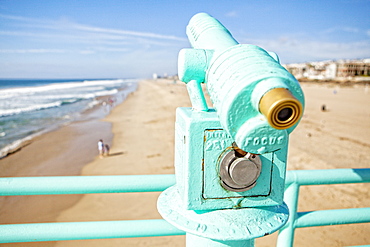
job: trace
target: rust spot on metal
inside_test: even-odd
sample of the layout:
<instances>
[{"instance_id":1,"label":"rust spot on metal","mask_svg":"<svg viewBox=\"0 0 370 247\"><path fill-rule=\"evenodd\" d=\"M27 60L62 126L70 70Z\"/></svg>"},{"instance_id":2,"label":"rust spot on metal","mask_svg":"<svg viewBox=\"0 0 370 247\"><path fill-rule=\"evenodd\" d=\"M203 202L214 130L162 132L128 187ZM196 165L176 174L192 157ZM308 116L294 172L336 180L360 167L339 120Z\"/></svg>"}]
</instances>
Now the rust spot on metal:
<instances>
[{"instance_id":1,"label":"rust spot on metal","mask_svg":"<svg viewBox=\"0 0 370 247\"><path fill-rule=\"evenodd\" d=\"M237 146L235 142L232 144L232 147L238 156L240 155L240 157L245 157L243 156L247 155L247 152L241 149Z\"/></svg>"}]
</instances>

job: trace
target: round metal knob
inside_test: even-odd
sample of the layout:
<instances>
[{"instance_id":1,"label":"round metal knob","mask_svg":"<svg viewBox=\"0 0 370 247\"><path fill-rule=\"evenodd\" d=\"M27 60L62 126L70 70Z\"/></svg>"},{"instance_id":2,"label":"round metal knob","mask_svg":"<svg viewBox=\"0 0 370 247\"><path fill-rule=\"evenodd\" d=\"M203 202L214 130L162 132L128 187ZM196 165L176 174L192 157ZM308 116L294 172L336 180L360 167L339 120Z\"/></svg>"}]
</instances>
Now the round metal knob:
<instances>
[{"instance_id":1,"label":"round metal knob","mask_svg":"<svg viewBox=\"0 0 370 247\"><path fill-rule=\"evenodd\" d=\"M233 191L239 192L248 190L254 187L259 176L261 171L261 161L259 157L255 155L248 157L242 157L233 150L231 150L224 155L221 159L220 168L220 175L223 187L228 190Z\"/></svg>"},{"instance_id":2,"label":"round metal knob","mask_svg":"<svg viewBox=\"0 0 370 247\"><path fill-rule=\"evenodd\" d=\"M229 171L230 176L235 183L241 186L246 187L252 185L257 179L260 173L260 170L255 163L254 163L248 159L244 158L239 158L232 162L230 166Z\"/></svg>"}]
</instances>

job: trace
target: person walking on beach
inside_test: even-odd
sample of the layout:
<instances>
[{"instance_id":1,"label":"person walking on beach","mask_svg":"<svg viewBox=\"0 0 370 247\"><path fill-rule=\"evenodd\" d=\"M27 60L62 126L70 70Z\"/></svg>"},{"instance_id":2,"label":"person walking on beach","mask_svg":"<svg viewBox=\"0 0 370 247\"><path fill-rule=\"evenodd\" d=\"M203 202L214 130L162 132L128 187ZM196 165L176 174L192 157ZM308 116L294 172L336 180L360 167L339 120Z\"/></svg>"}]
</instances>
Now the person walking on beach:
<instances>
[{"instance_id":1,"label":"person walking on beach","mask_svg":"<svg viewBox=\"0 0 370 247\"><path fill-rule=\"evenodd\" d=\"M105 147L102 139L101 138L98 142L99 157L102 158L103 158L104 153L105 151Z\"/></svg>"},{"instance_id":2,"label":"person walking on beach","mask_svg":"<svg viewBox=\"0 0 370 247\"><path fill-rule=\"evenodd\" d=\"M105 155L108 156L109 156L109 154L110 148L108 144L105 144Z\"/></svg>"}]
</instances>

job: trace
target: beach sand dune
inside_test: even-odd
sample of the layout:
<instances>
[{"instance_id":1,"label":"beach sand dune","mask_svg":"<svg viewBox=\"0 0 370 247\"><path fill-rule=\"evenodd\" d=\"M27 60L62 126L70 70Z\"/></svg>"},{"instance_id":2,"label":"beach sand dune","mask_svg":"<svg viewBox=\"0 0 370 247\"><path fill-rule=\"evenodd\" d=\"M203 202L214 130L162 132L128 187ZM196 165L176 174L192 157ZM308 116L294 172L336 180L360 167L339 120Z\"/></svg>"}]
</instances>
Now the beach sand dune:
<instances>
[{"instance_id":1,"label":"beach sand dune","mask_svg":"<svg viewBox=\"0 0 370 247\"><path fill-rule=\"evenodd\" d=\"M140 82L138 90L130 95L123 104L117 106L104 121L79 123L42 136L20 151L0 161L1 176L77 175L173 174L175 108L181 106L191 106L184 84L180 82L176 83L172 80L145 80ZM290 137L288 164L289 170L302 169L364 168L370 166L370 94L366 93L363 86L340 87L336 84L315 84L302 83L306 98L306 109L300 124ZM157 219L161 218L156 209L156 203L159 193L132 193L130 194L96 194L68 196L52 196L43 204L38 204L41 196L23 197L11 202L11 197L0 198L0 223L42 222L57 221L62 222L81 221ZM299 211L357 207L370 207L369 184L357 185L339 185L302 187L299 202ZM295 246L336 246L370 244L370 224L351 225L333 226L299 229L295 233ZM68 241L27 244L5 244L0 246L185 246L185 236L169 237ZM111 145L111 156L99 160L96 143L101 137ZM277 234L256 240L256 246L274 246ZM33 207L28 207L23 200L28 203L29 198L33 198ZM78 124L91 125L88 129ZM111 142L110 126L114 136ZM321 110L324 103L327 111ZM67 158L80 161L75 163Z\"/></svg>"}]
</instances>

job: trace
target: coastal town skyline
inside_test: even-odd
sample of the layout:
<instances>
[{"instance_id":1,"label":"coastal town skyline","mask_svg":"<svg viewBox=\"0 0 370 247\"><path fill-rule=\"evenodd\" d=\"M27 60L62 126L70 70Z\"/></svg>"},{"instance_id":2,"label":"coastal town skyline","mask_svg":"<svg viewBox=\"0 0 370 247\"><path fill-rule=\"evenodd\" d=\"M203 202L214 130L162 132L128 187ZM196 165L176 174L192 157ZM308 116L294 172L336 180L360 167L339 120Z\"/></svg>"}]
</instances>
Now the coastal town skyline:
<instances>
[{"instance_id":1,"label":"coastal town skyline","mask_svg":"<svg viewBox=\"0 0 370 247\"><path fill-rule=\"evenodd\" d=\"M190 47L185 32L186 26L193 15L200 12L207 12L225 25L239 43L255 44L267 50L277 53L282 63L286 64L345 59L364 59L370 57L370 2L366 0L349 1L345 0L335 1L330 0L320 1L264 1L263 3L239 1L219 1L215 3L207 1L163 1L156 3L149 1L70 1L40 1L36 2L27 0L13 1L0 1L0 78L148 78L154 73L171 75L177 73L177 56L180 49Z\"/></svg>"},{"instance_id":2,"label":"coastal town skyline","mask_svg":"<svg viewBox=\"0 0 370 247\"><path fill-rule=\"evenodd\" d=\"M305 79L321 81L340 81L363 82L370 82L370 58L365 59L339 60L314 61L312 62L301 63L283 64L284 67L298 79L304 80Z\"/></svg>"}]
</instances>

